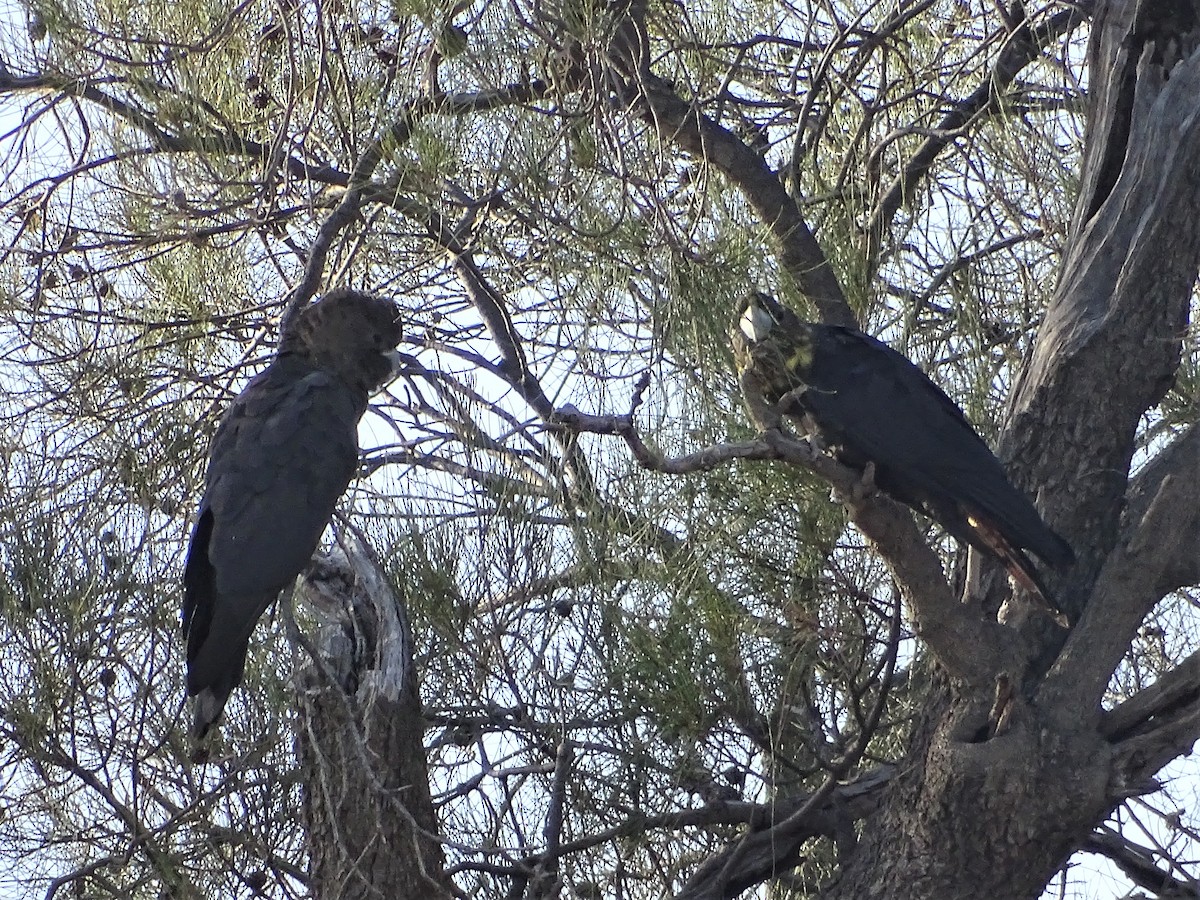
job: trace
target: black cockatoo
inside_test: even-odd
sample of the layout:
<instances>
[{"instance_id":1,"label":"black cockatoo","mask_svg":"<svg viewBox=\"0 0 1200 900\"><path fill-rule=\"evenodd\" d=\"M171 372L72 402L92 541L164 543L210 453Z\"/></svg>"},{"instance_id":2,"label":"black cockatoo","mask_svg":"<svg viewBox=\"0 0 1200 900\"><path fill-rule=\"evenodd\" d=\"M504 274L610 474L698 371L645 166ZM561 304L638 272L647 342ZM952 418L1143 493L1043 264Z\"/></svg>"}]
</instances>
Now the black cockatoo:
<instances>
[{"instance_id":1,"label":"black cockatoo","mask_svg":"<svg viewBox=\"0 0 1200 900\"><path fill-rule=\"evenodd\" d=\"M357 427L372 393L398 371L399 311L393 301L338 289L304 310L282 339L270 367L251 380L225 414L211 443L205 490L189 546L184 573L183 627L187 644L187 693L194 698L192 735L199 741L218 719L233 688L242 680L250 636L261 615L308 563L338 501L356 471L359 454Z\"/></svg>"},{"instance_id":2,"label":"black cockatoo","mask_svg":"<svg viewBox=\"0 0 1200 900\"><path fill-rule=\"evenodd\" d=\"M756 291L742 302L733 332L733 349L747 406L756 425L763 430L779 427L782 414L794 417L843 463L861 469L872 463L874 483L891 497L933 518L956 538L1001 561L1018 583L1054 604L1026 550L1053 567L1067 566L1075 559L1070 546L1045 524L1029 499L1010 482L1000 462L968 422L960 408L908 359L874 338L851 328L804 322L770 296Z\"/></svg>"}]
</instances>

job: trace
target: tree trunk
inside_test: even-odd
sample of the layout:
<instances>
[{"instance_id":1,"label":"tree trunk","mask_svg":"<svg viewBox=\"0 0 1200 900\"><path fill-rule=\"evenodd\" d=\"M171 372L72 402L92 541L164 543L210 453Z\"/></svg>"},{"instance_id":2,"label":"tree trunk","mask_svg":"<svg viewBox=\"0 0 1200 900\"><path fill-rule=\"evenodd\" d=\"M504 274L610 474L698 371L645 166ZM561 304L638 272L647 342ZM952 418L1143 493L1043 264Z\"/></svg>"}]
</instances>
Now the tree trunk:
<instances>
[{"instance_id":1,"label":"tree trunk","mask_svg":"<svg viewBox=\"0 0 1200 900\"><path fill-rule=\"evenodd\" d=\"M1088 140L1075 219L1057 289L1033 356L1015 394L1002 453L1025 486L1041 487L1047 520L1071 540L1081 561L1059 584L1077 621L1072 631L1024 629L1012 669L993 672L991 684L944 680L929 701L906 758L878 814L865 821L858 846L847 855L841 876L824 894L830 898L1036 898L1055 873L1122 799L1153 789L1154 759L1173 738L1150 710L1140 710L1138 727L1118 728L1100 707L1105 688L1144 615L1172 588L1196 526L1194 487L1162 478L1152 503L1130 490L1129 471L1138 420L1169 388L1200 259L1200 146L1200 16L1193 3L1151 3L1117 0L1100 8L1092 35Z\"/></svg>"},{"instance_id":2,"label":"tree trunk","mask_svg":"<svg viewBox=\"0 0 1200 900\"><path fill-rule=\"evenodd\" d=\"M324 620L315 649L316 662L298 675L300 703L296 737L308 834L311 896L319 898L435 898L449 895L428 780L421 711L406 610L375 561L361 548L351 544L313 562L300 583L300 591Z\"/></svg>"},{"instance_id":3,"label":"tree trunk","mask_svg":"<svg viewBox=\"0 0 1200 900\"><path fill-rule=\"evenodd\" d=\"M1063 729L1056 718L1020 701L1010 701L1006 720L991 734L987 707L941 689L925 711L936 724L918 737L881 813L870 820L840 880L826 895L831 898L864 898L966 900L1038 897L1057 869L1114 804L1107 790L1111 751L1091 731Z\"/></svg>"}]
</instances>

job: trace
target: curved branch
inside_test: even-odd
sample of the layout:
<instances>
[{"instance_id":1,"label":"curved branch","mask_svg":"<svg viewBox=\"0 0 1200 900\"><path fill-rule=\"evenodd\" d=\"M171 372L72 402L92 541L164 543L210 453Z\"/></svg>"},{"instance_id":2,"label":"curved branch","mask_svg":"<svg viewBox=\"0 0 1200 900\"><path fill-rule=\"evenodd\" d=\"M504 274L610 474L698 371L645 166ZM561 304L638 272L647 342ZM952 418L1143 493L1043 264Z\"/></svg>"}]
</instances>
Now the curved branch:
<instances>
[{"instance_id":1,"label":"curved branch","mask_svg":"<svg viewBox=\"0 0 1200 900\"><path fill-rule=\"evenodd\" d=\"M302 307L318 292L326 260L337 235L357 218L365 202L385 200L387 192L379 192L370 183L388 148L406 143L416 122L433 114L463 115L536 100L550 91L548 83L536 80L525 83L514 83L495 90L458 93L439 92L407 105L384 133L365 148L350 174L331 166L315 166L290 155L279 160L291 176L347 189L338 204L322 223L308 253L304 275L293 290L280 329L288 330ZM0 69L0 93L56 92L66 96L76 96L97 105L145 134L154 148L159 151L246 157L266 163L279 155L271 146L254 141L225 128L204 133L174 134L160 126L149 112L98 88L93 79L44 74L16 77ZM548 412L552 407L547 399L539 411Z\"/></svg>"},{"instance_id":2,"label":"curved branch","mask_svg":"<svg viewBox=\"0 0 1200 900\"><path fill-rule=\"evenodd\" d=\"M0 93L54 93L82 98L106 110L145 134L157 150L178 153L236 155L265 161L277 155L273 147L227 131L204 134L173 134L161 127L151 114L118 97L103 91L96 85L113 79L78 78L47 73L25 76L11 75L0 66ZM548 95L550 88L546 82L534 80L527 83L514 83L494 90L458 93L439 93L412 104L389 130L389 137L412 120L435 113L458 115L495 109L504 106L529 102ZM315 165L293 156L287 156L280 160L291 176L309 181L344 187L351 183L352 175L330 165ZM380 148L385 145L382 139L371 146Z\"/></svg>"},{"instance_id":3,"label":"curved branch","mask_svg":"<svg viewBox=\"0 0 1200 900\"><path fill-rule=\"evenodd\" d=\"M1109 790L1113 800L1150 793L1161 787L1153 778L1159 770L1176 758L1190 754L1200 738L1200 698L1197 694L1196 664L1190 659L1180 668L1178 677L1166 676L1160 690L1158 684L1149 689L1148 696L1140 700L1140 693L1130 702L1135 705L1132 709L1114 714L1115 722L1128 721L1128 736L1116 743L1111 764Z\"/></svg>"},{"instance_id":4,"label":"curved branch","mask_svg":"<svg viewBox=\"0 0 1200 900\"><path fill-rule=\"evenodd\" d=\"M487 279L461 235L447 224L441 215L431 208L410 202L376 186L370 196L388 204L422 224L433 241L449 255L459 280L500 354L500 363L491 370L513 387L521 398L545 421L550 422L555 417L555 408L529 364L523 348L523 341L505 307L503 296ZM558 430L556 436L570 472L573 476L576 498L585 504L594 501L594 482L588 462L574 441Z\"/></svg>"},{"instance_id":5,"label":"curved branch","mask_svg":"<svg viewBox=\"0 0 1200 900\"><path fill-rule=\"evenodd\" d=\"M741 190L752 207L780 244L782 264L804 294L817 308L821 321L856 328L857 323L828 260L802 216L798 204L788 193L779 176L764 160L733 133L702 113L698 107L682 99L666 80L645 72L638 81L643 118L653 125L662 139L671 141L714 167Z\"/></svg>"},{"instance_id":6,"label":"curved branch","mask_svg":"<svg viewBox=\"0 0 1200 900\"><path fill-rule=\"evenodd\" d=\"M545 93L547 86L541 82L511 85L503 90L455 95L438 94L414 103L404 110L383 135L376 139L364 150L347 181L347 191L338 205L322 224L310 248L303 278L293 290L281 327L282 331L289 328L304 305L317 292L324 270L325 262L333 242L341 231L357 218L362 207L369 199L381 199L378 191L369 183L385 154L385 149L406 144L416 121L435 113L462 114L530 100Z\"/></svg>"},{"instance_id":7,"label":"curved branch","mask_svg":"<svg viewBox=\"0 0 1200 900\"><path fill-rule=\"evenodd\" d=\"M697 105L680 97L670 82L650 72L645 18L646 0L621 0L614 11L616 17L608 56L627 77L623 92L637 114L653 128L662 140L676 145L712 166L738 188L780 244L783 267L817 308L822 322L851 326L858 325L830 264L800 212L799 204L787 191L779 174L736 135L703 113ZM580 89L588 89L585 71L578 66L567 76Z\"/></svg>"},{"instance_id":8,"label":"curved branch","mask_svg":"<svg viewBox=\"0 0 1200 900\"><path fill-rule=\"evenodd\" d=\"M161 127L151 114L97 87L98 80L49 74L13 76L0 69L0 93L36 93L53 92L66 96L78 97L106 110L146 135L154 149L172 153L234 155L263 160L270 159L274 152L271 146L226 132L203 134L192 133L175 135ZM287 157L282 161L291 176L320 183L343 186L349 182L349 175L331 166L309 164L296 157Z\"/></svg>"},{"instance_id":9,"label":"curved branch","mask_svg":"<svg viewBox=\"0 0 1200 900\"><path fill-rule=\"evenodd\" d=\"M359 476L365 477L382 468L393 465L403 465L446 473L473 482L486 492L497 496L514 497L530 496L545 499L557 499L560 495L547 484L538 483L530 479L517 479L466 464L407 448L389 447L366 458L360 467Z\"/></svg>"}]
</instances>

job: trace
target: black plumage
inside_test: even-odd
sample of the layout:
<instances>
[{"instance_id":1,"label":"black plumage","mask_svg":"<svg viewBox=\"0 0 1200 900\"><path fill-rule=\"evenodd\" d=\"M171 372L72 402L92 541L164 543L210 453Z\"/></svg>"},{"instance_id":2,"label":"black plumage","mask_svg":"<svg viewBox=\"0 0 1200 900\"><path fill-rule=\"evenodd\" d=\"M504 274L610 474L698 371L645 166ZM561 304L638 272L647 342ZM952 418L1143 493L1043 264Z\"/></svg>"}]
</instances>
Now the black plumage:
<instances>
[{"instance_id":1,"label":"black plumage","mask_svg":"<svg viewBox=\"0 0 1200 900\"><path fill-rule=\"evenodd\" d=\"M1029 499L1010 482L1001 464L966 419L961 409L916 366L885 344L854 329L804 322L768 295L755 292L742 303L732 340L747 406L755 423L764 430L779 427L782 414L794 417L845 464L859 468L872 464L874 483L885 493L936 520L953 536L1000 560L1019 584L1053 602L1026 550L1055 568L1069 565L1075 558L1070 546L1045 524Z\"/></svg>"},{"instance_id":2,"label":"black plumage","mask_svg":"<svg viewBox=\"0 0 1200 900\"><path fill-rule=\"evenodd\" d=\"M391 301L340 289L304 310L284 338L272 363L246 386L224 415L211 444L205 491L190 542L184 574L183 628L187 639L187 693L193 697L193 736L200 740L218 719L233 688L242 681L250 636L261 615L307 564L358 464L357 424L367 407L369 395L397 370L393 351L401 336L398 307Z\"/></svg>"}]
</instances>

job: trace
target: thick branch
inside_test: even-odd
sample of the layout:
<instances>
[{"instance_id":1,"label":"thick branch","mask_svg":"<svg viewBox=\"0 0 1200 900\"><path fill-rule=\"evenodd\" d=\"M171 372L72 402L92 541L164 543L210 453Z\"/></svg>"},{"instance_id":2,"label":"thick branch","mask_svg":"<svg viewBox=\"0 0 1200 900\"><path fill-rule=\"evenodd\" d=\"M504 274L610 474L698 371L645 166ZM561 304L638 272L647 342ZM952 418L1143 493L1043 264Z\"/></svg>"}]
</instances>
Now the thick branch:
<instances>
[{"instance_id":1,"label":"thick branch","mask_svg":"<svg viewBox=\"0 0 1200 900\"><path fill-rule=\"evenodd\" d=\"M1102 733L1111 740L1117 741L1141 734L1190 714L1196 704L1200 702L1200 651L1196 651L1150 686L1140 691L1104 716L1101 723Z\"/></svg>"},{"instance_id":2,"label":"thick branch","mask_svg":"<svg viewBox=\"0 0 1200 900\"><path fill-rule=\"evenodd\" d=\"M1088 49L1089 101L1093 114L1087 115L1080 188L1071 229L1073 242L1109 198L1124 169L1128 149L1137 138L1131 131L1131 120L1140 78L1136 67L1144 55L1160 75L1168 73L1181 56L1186 56L1195 48L1197 20L1196 0L1175 0L1169 3L1139 2L1135 0L1110 1L1099 4Z\"/></svg>"},{"instance_id":3,"label":"thick branch","mask_svg":"<svg viewBox=\"0 0 1200 900\"><path fill-rule=\"evenodd\" d=\"M1116 746L1112 764L1109 789L1114 800L1130 796L1149 793L1160 788L1154 780L1155 774L1172 760L1190 753L1200 738L1200 702L1193 696L1187 702L1181 701L1178 707L1173 709L1165 708L1140 730ZM1180 682L1171 686L1181 692L1188 687ZM1158 698L1164 702L1167 698L1165 694Z\"/></svg>"},{"instance_id":4,"label":"thick branch","mask_svg":"<svg viewBox=\"0 0 1200 900\"><path fill-rule=\"evenodd\" d=\"M1141 530L1151 503L1169 503L1172 508L1163 520L1167 526L1178 528L1177 532L1157 535L1143 533L1135 537L1145 544L1166 539L1178 549L1175 558L1164 558L1165 566L1160 571L1145 573L1155 586L1155 591L1160 597L1180 587L1200 584L1200 506L1194 501L1197 476L1200 471L1200 428L1194 423L1164 449L1132 480L1127 496L1127 507L1124 519L1125 534L1132 538ZM1175 488L1160 499L1166 479L1172 479Z\"/></svg>"},{"instance_id":5,"label":"thick branch","mask_svg":"<svg viewBox=\"0 0 1200 900\"><path fill-rule=\"evenodd\" d=\"M857 325L831 266L777 172L735 134L701 112L698 106L683 99L669 82L650 72L645 19L647 8L646 0L622 0L611 5L616 16L608 58L627 80L622 89L634 108L665 142L669 142L705 161L740 189L752 207L780 244L782 264L804 294L815 304L822 320L834 324ZM587 89L586 72L579 66L569 74L579 87Z\"/></svg>"},{"instance_id":6,"label":"thick branch","mask_svg":"<svg viewBox=\"0 0 1200 900\"><path fill-rule=\"evenodd\" d=\"M885 789L896 774L895 766L884 766L866 774L851 784L835 786L831 783L805 800L781 807L777 813L780 817L772 827L750 833L738 843L712 857L699 867L676 896L675 900L722 900L735 897L749 888L793 867L799 850L805 841L818 836L840 837L842 832L853 828L853 823L871 814L879 806Z\"/></svg>"},{"instance_id":7,"label":"thick branch","mask_svg":"<svg viewBox=\"0 0 1200 900\"><path fill-rule=\"evenodd\" d=\"M295 675L300 711L296 736L306 819L311 841L310 868L314 895L354 898L378 896L381 890L396 896L446 897L455 893L443 872L444 860L430 795L421 706L407 612L372 553L357 539L349 539L330 554L316 556L298 583L298 595L307 598L323 623L318 641L320 650L303 640L313 662Z\"/></svg>"},{"instance_id":8,"label":"thick branch","mask_svg":"<svg viewBox=\"0 0 1200 900\"><path fill-rule=\"evenodd\" d=\"M1102 855L1116 864L1129 879L1141 888L1151 891L1158 900L1193 900L1197 895L1197 884L1194 880L1177 878L1170 873L1159 868L1155 863L1155 854L1148 850L1133 843L1111 828L1103 827L1092 835L1083 847L1085 851Z\"/></svg>"},{"instance_id":9,"label":"thick branch","mask_svg":"<svg viewBox=\"0 0 1200 900\"><path fill-rule=\"evenodd\" d=\"M1196 536L1200 527L1200 480L1195 477L1195 467L1177 472L1156 470L1161 477L1151 501L1140 497L1136 509L1142 515L1128 523L1121 540L1102 568L1086 611L1047 678L1044 696L1061 699L1069 709L1096 710L1113 670L1122 659L1138 626L1152 606L1185 574L1193 572L1196 566ZM1179 462L1188 460L1194 440L1181 438L1183 452L1171 455Z\"/></svg>"},{"instance_id":10,"label":"thick branch","mask_svg":"<svg viewBox=\"0 0 1200 900\"><path fill-rule=\"evenodd\" d=\"M694 105L682 99L665 79L646 73L639 80L643 115L663 139L672 142L713 166L741 190L752 207L780 243L782 264L808 299L814 303L823 322L853 327L857 324L829 262L801 214L798 204L788 193L777 173L736 135L705 115Z\"/></svg>"}]
</instances>

